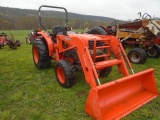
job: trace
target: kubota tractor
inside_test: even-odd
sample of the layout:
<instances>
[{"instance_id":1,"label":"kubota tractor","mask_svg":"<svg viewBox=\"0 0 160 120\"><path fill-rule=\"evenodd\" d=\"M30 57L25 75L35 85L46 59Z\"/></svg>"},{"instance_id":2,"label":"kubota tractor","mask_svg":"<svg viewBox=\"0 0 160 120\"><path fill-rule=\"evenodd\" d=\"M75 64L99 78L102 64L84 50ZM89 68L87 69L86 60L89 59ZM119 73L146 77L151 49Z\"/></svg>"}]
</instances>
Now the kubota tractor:
<instances>
[{"instance_id":1,"label":"kubota tractor","mask_svg":"<svg viewBox=\"0 0 160 120\"><path fill-rule=\"evenodd\" d=\"M39 69L48 68L51 66L51 59L56 60L55 73L58 82L62 87L67 88L72 87L76 82L75 75L76 77L76 71L81 70L84 72L86 82L90 85L91 89L88 96L86 103L85 109L88 114L92 117L99 120L119 119L125 116L158 96L158 90L154 74L154 69L152 68L135 74L128 60L125 52L120 42L117 38L113 36L109 36L85 34L77 34L71 31L70 27L67 27L68 17L67 10L62 7L49 6L43 5L39 7L39 19L40 27L44 29L40 29L35 33L37 37L34 41L32 49L33 54L33 58L35 66ZM66 14L66 25L62 26L57 25L53 26L52 33L48 32L41 22L41 8L43 7L55 8L64 10ZM112 66L117 66L119 71L124 77L107 83L101 83L101 77L107 76L111 71ZM126 64L128 64L133 73L134 74L130 75ZM112 52L114 56L112 59L111 54Z\"/></svg>"}]
</instances>

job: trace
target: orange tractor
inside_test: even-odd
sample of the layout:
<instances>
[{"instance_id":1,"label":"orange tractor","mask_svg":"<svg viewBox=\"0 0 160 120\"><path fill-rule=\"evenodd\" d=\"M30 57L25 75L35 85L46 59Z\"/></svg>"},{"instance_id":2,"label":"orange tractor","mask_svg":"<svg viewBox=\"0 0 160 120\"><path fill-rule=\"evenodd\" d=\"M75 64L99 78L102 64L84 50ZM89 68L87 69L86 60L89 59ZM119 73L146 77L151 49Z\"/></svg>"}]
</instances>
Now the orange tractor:
<instances>
[{"instance_id":1,"label":"orange tractor","mask_svg":"<svg viewBox=\"0 0 160 120\"><path fill-rule=\"evenodd\" d=\"M39 30L35 33L38 38L34 40L32 49L33 53L33 58L35 65L38 69L49 68L51 65L51 59L56 60L55 73L58 82L61 86L65 88L69 88L73 86L76 82L75 75L76 75L76 71L81 70L84 72L86 82L90 85L91 89L88 96L86 103L85 109L88 114L92 117L99 120L104 119L104 120L115 119L119 119L125 116L146 103L150 101L158 96L158 90L154 74L154 69L152 68L138 73L134 73L131 65L121 44L117 38L113 36L109 36L85 34L78 34L71 31L70 27L67 27L68 17L66 8L60 7L42 5L39 9L39 20L40 26L45 30ZM61 26L57 25L53 26L52 33L47 32L41 21L41 8L44 7L55 8L64 10L66 14L66 22L65 26ZM124 77L120 78L111 82L105 83L101 81L101 77L107 76L111 71L112 66L117 66L119 71ZM128 65L133 73L134 74L130 75L127 66ZM110 57L112 53L115 57Z\"/></svg>"}]
</instances>

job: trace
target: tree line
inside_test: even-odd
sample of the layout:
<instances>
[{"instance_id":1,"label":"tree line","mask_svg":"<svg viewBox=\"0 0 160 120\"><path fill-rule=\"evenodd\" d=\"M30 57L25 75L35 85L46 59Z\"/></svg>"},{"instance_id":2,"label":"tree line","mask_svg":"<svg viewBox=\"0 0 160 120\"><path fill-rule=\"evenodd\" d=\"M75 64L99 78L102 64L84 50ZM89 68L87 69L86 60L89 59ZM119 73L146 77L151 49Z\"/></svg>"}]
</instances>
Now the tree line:
<instances>
[{"instance_id":1,"label":"tree line","mask_svg":"<svg viewBox=\"0 0 160 120\"><path fill-rule=\"evenodd\" d=\"M0 29L3 30L9 30L7 29L16 30L34 30L38 28L39 28L39 24L38 17L36 16L15 16L3 17L1 14L0 17ZM95 21L85 20L73 18L71 20L70 18L68 22L68 26L69 26L75 29L80 29L91 28L97 26L101 26L99 25L106 26L107 24L107 22L99 21ZM65 20L61 18L44 17L42 17L42 23L47 29L51 29L54 25L62 25L62 27L65 23Z\"/></svg>"},{"instance_id":2,"label":"tree line","mask_svg":"<svg viewBox=\"0 0 160 120\"><path fill-rule=\"evenodd\" d=\"M6 30L10 29L15 30L34 30L39 28L38 14L38 10L22 9L17 8L1 7L0 5L0 30ZM97 16L89 15L84 15L73 13L68 12L68 19L69 17L68 25L74 29L79 29L92 28L96 26L106 26L116 20L113 18ZM45 29L50 29L55 25L62 25L62 27L65 23L65 19L64 21L65 15L65 13L64 12L49 10L43 10L42 12L41 10L42 21L43 25L47 28Z\"/></svg>"}]
</instances>

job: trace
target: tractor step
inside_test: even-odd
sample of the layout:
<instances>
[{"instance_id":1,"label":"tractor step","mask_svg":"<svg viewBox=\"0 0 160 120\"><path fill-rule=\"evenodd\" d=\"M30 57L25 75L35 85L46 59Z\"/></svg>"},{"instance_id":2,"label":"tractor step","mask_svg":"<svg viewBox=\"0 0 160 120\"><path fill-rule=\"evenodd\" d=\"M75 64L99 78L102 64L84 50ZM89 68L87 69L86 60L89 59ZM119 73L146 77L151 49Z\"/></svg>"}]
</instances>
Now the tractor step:
<instances>
[{"instance_id":1,"label":"tractor step","mask_svg":"<svg viewBox=\"0 0 160 120\"><path fill-rule=\"evenodd\" d=\"M97 49L108 48L110 48L110 46L108 45L106 46L101 46L95 48Z\"/></svg>"},{"instance_id":2,"label":"tractor step","mask_svg":"<svg viewBox=\"0 0 160 120\"><path fill-rule=\"evenodd\" d=\"M101 55L95 56L96 58L109 57L110 57L110 54L105 54Z\"/></svg>"},{"instance_id":3,"label":"tractor step","mask_svg":"<svg viewBox=\"0 0 160 120\"><path fill-rule=\"evenodd\" d=\"M98 69L100 69L112 66L116 65L121 64L121 60L115 59L111 60L108 60L100 62L95 63L95 67Z\"/></svg>"}]
</instances>

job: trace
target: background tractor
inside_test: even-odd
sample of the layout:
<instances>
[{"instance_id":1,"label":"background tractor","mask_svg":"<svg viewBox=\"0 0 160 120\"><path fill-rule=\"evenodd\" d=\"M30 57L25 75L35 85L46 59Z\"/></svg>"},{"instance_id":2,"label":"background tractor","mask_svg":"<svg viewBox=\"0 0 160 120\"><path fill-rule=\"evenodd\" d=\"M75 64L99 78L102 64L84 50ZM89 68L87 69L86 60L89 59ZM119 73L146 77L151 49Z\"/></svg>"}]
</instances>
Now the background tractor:
<instances>
[{"instance_id":1,"label":"background tractor","mask_svg":"<svg viewBox=\"0 0 160 120\"><path fill-rule=\"evenodd\" d=\"M29 32L26 38L25 39L25 43L33 44L33 43L37 36L36 35L37 30L36 32L36 30L34 31Z\"/></svg>"},{"instance_id":2,"label":"background tractor","mask_svg":"<svg viewBox=\"0 0 160 120\"><path fill-rule=\"evenodd\" d=\"M141 17L141 13L138 14L140 14L140 18L135 20L132 22L124 23L120 24L120 23L115 21L111 26L105 27L100 26L92 29L87 33L92 34L111 35L112 35L116 36L119 40L120 39L124 47L132 46L134 48L129 51L128 56L129 60L133 63L138 64L144 63L146 61L147 57L158 58L160 55L160 20L158 19L152 19L150 15L146 13L142 16Z\"/></svg>"},{"instance_id":3,"label":"background tractor","mask_svg":"<svg viewBox=\"0 0 160 120\"><path fill-rule=\"evenodd\" d=\"M7 43L7 35L5 33L1 33L0 36L0 49L6 45Z\"/></svg>"},{"instance_id":4,"label":"background tractor","mask_svg":"<svg viewBox=\"0 0 160 120\"><path fill-rule=\"evenodd\" d=\"M131 65L120 42L116 37L112 36L101 35L81 34L71 31L71 27L67 27L68 19L68 14L66 9L62 7L59 7L43 5L39 7L39 21L40 27L44 29L39 29L34 33L36 37L33 43L32 49L33 59L35 66L39 69L49 68L51 65L51 58L56 62L55 68L55 72L56 78L58 82L61 86L65 88L69 88L73 86L76 82L76 72L81 70L84 74L86 82L90 85L91 89L88 96L86 103L85 109L88 114L92 117L96 119L102 119L106 120L111 119L119 119L127 115L136 109L158 96L158 90L156 85L156 81L154 75L154 69L152 68L138 73L134 73ZM41 19L41 10L43 7L60 9L65 11L65 15L66 17L64 26L56 25L52 26L52 32L47 32L47 30L44 26ZM111 71L112 66L117 66L119 73L123 75L123 77L119 79L108 82L100 80L103 76L104 77L108 76ZM130 75L126 64L127 63L133 74Z\"/></svg>"},{"instance_id":5,"label":"background tractor","mask_svg":"<svg viewBox=\"0 0 160 120\"><path fill-rule=\"evenodd\" d=\"M7 45L11 48L13 49L17 49L17 46L20 46L21 44L19 40L15 40L12 34L11 33L12 38L8 38L7 34L3 33L1 33L0 36L0 49L6 45Z\"/></svg>"}]
</instances>

